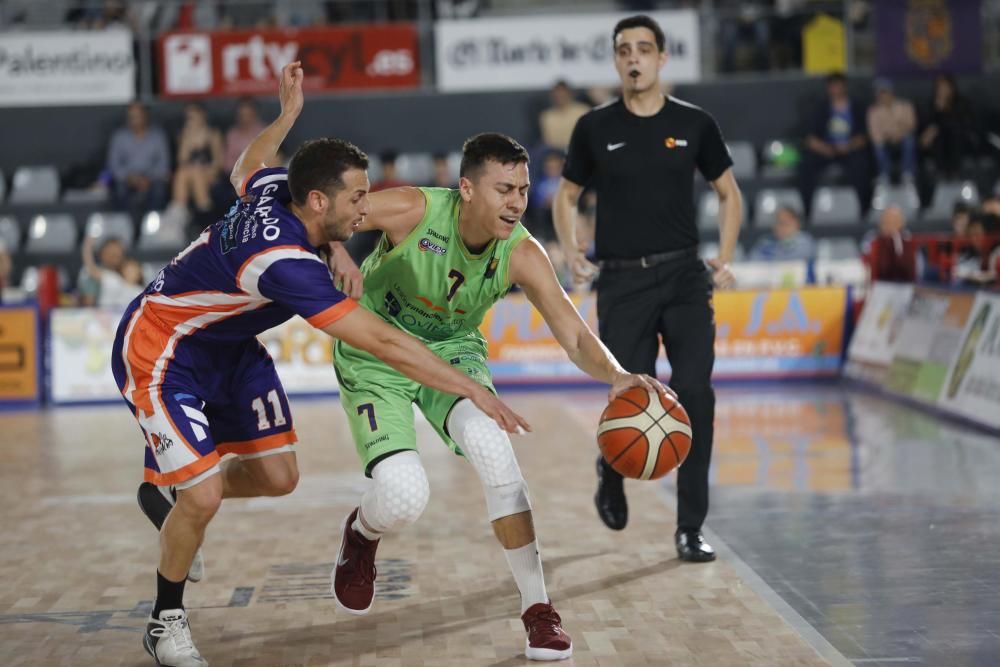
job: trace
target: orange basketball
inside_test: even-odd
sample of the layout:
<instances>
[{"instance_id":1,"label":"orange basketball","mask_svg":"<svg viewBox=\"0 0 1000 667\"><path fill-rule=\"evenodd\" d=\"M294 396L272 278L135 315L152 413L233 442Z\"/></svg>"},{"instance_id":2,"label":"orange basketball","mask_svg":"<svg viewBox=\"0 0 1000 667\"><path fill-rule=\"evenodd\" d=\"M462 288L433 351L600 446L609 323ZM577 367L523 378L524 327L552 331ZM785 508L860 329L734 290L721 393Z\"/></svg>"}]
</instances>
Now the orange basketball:
<instances>
[{"instance_id":1,"label":"orange basketball","mask_svg":"<svg viewBox=\"0 0 1000 667\"><path fill-rule=\"evenodd\" d=\"M625 477L647 480L660 478L684 462L690 449L692 432L688 415L679 402L671 396L663 396L640 387L632 387L610 402L601 415L597 436L598 444L605 459L614 469Z\"/></svg>"}]
</instances>

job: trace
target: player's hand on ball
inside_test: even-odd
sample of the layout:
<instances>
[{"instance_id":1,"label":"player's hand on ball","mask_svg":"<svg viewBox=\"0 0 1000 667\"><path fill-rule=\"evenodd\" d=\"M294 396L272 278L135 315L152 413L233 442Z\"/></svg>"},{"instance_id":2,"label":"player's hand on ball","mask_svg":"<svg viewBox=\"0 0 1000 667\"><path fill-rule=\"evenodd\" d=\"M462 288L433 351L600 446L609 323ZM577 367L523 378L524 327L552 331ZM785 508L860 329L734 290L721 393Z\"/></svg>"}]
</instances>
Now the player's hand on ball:
<instances>
[{"instance_id":1,"label":"player's hand on ball","mask_svg":"<svg viewBox=\"0 0 1000 667\"><path fill-rule=\"evenodd\" d=\"M334 277L334 283L336 287L353 299L360 299L363 292L363 275L351 257L342 243L332 241L329 245L329 252L328 265Z\"/></svg>"},{"instance_id":2,"label":"player's hand on ball","mask_svg":"<svg viewBox=\"0 0 1000 667\"><path fill-rule=\"evenodd\" d=\"M533 430L524 418L519 415L487 389L482 388L469 398L475 405L487 415L495 420L502 429L513 434L521 434Z\"/></svg>"},{"instance_id":3,"label":"player's hand on ball","mask_svg":"<svg viewBox=\"0 0 1000 667\"><path fill-rule=\"evenodd\" d=\"M625 373L617 375L614 380L609 391L609 401L613 400L628 389L634 387L641 387L664 396L670 396L676 399L676 394L668 387L656 379L644 374L636 374Z\"/></svg>"},{"instance_id":4,"label":"player's hand on ball","mask_svg":"<svg viewBox=\"0 0 1000 667\"><path fill-rule=\"evenodd\" d=\"M302 87L304 73L300 61L294 61L282 67L279 89L279 97L282 115L297 117L303 108L304 102Z\"/></svg>"},{"instance_id":5,"label":"player's hand on ball","mask_svg":"<svg viewBox=\"0 0 1000 667\"><path fill-rule=\"evenodd\" d=\"M711 267L713 274L713 282L716 287L722 289L730 289L734 287L736 283L735 277L731 271L729 265L716 258L707 260L707 264Z\"/></svg>"}]
</instances>

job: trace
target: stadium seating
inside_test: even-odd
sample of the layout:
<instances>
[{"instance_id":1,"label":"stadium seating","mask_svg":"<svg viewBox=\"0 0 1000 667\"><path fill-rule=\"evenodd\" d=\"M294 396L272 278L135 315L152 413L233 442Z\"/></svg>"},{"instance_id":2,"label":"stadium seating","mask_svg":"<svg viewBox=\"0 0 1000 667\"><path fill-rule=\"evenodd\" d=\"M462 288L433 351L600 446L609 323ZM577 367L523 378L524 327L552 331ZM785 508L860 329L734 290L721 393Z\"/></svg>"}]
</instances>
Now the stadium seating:
<instances>
[{"instance_id":1,"label":"stadium seating","mask_svg":"<svg viewBox=\"0 0 1000 667\"><path fill-rule=\"evenodd\" d=\"M929 221L946 221L950 219L955 202L962 201L970 205L978 204L979 198L978 188L973 181L960 181L958 182L940 182L936 185L930 206L923 213L923 219Z\"/></svg>"},{"instance_id":2,"label":"stadium seating","mask_svg":"<svg viewBox=\"0 0 1000 667\"><path fill-rule=\"evenodd\" d=\"M16 219L9 216L4 216L0 218L0 240L6 248L7 252L13 254L17 252L20 246L22 235L21 230Z\"/></svg>"},{"instance_id":3,"label":"stadium seating","mask_svg":"<svg viewBox=\"0 0 1000 667\"><path fill-rule=\"evenodd\" d=\"M853 237L833 237L819 239L816 244L816 260L838 260L855 259L860 257L860 251L858 243Z\"/></svg>"},{"instance_id":4,"label":"stadium seating","mask_svg":"<svg viewBox=\"0 0 1000 667\"><path fill-rule=\"evenodd\" d=\"M396 162L398 178L411 184L420 185L426 185L432 183L433 171L433 160L430 154L426 153L404 153L399 155Z\"/></svg>"},{"instance_id":5,"label":"stadium seating","mask_svg":"<svg viewBox=\"0 0 1000 667\"><path fill-rule=\"evenodd\" d=\"M169 252L181 250L187 243L184 230L180 225L166 224L161 213L152 210L144 216L141 224L137 247L140 251L161 252Z\"/></svg>"},{"instance_id":6,"label":"stadium seating","mask_svg":"<svg viewBox=\"0 0 1000 667\"><path fill-rule=\"evenodd\" d=\"M714 230L718 228L718 222L719 202L718 197L713 189L709 189L701 194L698 204L697 212L697 225L700 230ZM743 203L743 218L745 222L748 218L749 211L747 199L744 196Z\"/></svg>"},{"instance_id":7,"label":"stadium seating","mask_svg":"<svg viewBox=\"0 0 1000 667\"><path fill-rule=\"evenodd\" d=\"M862 222L860 206L855 192L852 188L823 186L817 189L813 196L811 212L811 222L814 227L844 227L857 225Z\"/></svg>"},{"instance_id":8,"label":"stadium seating","mask_svg":"<svg viewBox=\"0 0 1000 667\"><path fill-rule=\"evenodd\" d=\"M885 186L876 188L872 203L872 207L869 213L870 222L877 224L883 210L891 206L897 206L901 208L908 221L914 220L920 208L919 197L915 187L911 185Z\"/></svg>"},{"instance_id":9,"label":"stadium seating","mask_svg":"<svg viewBox=\"0 0 1000 667\"><path fill-rule=\"evenodd\" d=\"M39 166L33 167L21 166L14 173L9 201L13 204L45 204L57 202L59 197L60 182L58 172L54 166Z\"/></svg>"},{"instance_id":10,"label":"stadium seating","mask_svg":"<svg viewBox=\"0 0 1000 667\"><path fill-rule=\"evenodd\" d=\"M77 232L77 225L72 215L61 213L36 215L31 221L28 231L28 236L25 248L26 253L36 255L68 254L76 250Z\"/></svg>"},{"instance_id":11,"label":"stadium seating","mask_svg":"<svg viewBox=\"0 0 1000 667\"><path fill-rule=\"evenodd\" d=\"M736 179L747 179L756 177L757 165L757 161L755 149L750 142L733 142L728 144L729 149L733 162L733 173Z\"/></svg>"},{"instance_id":12,"label":"stadium seating","mask_svg":"<svg viewBox=\"0 0 1000 667\"><path fill-rule=\"evenodd\" d=\"M94 238L102 240L112 238L117 238L127 251L132 246L135 234L134 226L130 214L118 212L94 212L88 218L85 227L85 234Z\"/></svg>"},{"instance_id":13,"label":"stadium seating","mask_svg":"<svg viewBox=\"0 0 1000 667\"><path fill-rule=\"evenodd\" d=\"M6 180L4 172L0 169L0 203L2 203L6 196Z\"/></svg>"},{"instance_id":14,"label":"stadium seating","mask_svg":"<svg viewBox=\"0 0 1000 667\"><path fill-rule=\"evenodd\" d=\"M797 190L790 188L766 188L757 193L754 205L754 226L759 229L770 229L775 221L775 215L778 209L783 206L789 206L801 213L803 209L801 195Z\"/></svg>"}]
</instances>

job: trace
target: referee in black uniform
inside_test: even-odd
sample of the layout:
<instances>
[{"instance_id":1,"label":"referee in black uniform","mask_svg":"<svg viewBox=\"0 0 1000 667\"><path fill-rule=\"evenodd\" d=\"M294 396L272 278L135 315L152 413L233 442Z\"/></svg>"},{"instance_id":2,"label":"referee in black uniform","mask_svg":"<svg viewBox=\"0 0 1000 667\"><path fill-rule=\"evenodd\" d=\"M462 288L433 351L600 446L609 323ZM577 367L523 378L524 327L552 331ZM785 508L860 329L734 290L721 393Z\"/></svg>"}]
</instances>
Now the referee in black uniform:
<instances>
[{"instance_id":1,"label":"referee in black uniform","mask_svg":"<svg viewBox=\"0 0 1000 667\"><path fill-rule=\"evenodd\" d=\"M599 336L628 371L653 375L661 337L672 369L670 384L691 417L693 436L692 449L678 473L677 551L682 560L701 562L715 560L714 549L703 540L701 529L709 507L708 475L711 456L715 400L711 380L714 357L715 326L711 300L712 288L729 288L735 283L728 266L738 237L742 213L741 194L733 176L731 158L715 119L702 109L662 93L658 74L667 61L662 28L648 16L635 16L619 21L614 30L615 65L622 83L622 97L590 111L579 120L572 135L560 188L554 202L554 220L559 239L578 281L587 281L599 269L597 284ZM712 184L720 199L720 250L718 258L700 261L693 191L695 168ZM599 457L596 503L600 517L609 528L623 530L628 519L622 478ZM597 193L596 267L586 260L575 239L576 205L585 186Z\"/></svg>"}]
</instances>

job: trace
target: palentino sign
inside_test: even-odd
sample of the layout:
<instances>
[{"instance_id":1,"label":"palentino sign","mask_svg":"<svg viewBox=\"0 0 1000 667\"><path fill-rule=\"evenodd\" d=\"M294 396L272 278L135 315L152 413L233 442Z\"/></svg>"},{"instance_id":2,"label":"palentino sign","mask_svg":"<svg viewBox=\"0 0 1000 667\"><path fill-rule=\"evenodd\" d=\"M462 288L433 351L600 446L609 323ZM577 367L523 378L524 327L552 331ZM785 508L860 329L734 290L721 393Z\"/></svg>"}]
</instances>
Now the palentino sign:
<instances>
[{"instance_id":1,"label":"palentino sign","mask_svg":"<svg viewBox=\"0 0 1000 667\"><path fill-rule=\"evenodd\" d=\"M612 32L614 25L629 14L599 14L440 21L435 24L437 85L441 91L457 91L547 88L560 78L577 86L618 84L618 79L613 64ZM665 31L668 61L663 71L663 80L671 82L690 82L700 78L700 50L697 12L692 9L651 13Z\"/></svg>"},{"instance_id":2,"label":"palentino sign","mask_svg":"<svg viewBox=\"0 0 1000 667\"><path fill-rule=\"evenodd\" d=\"M56 106L69 105L120 104L129 102L135 96L135 68L132 33L127 30L112 29L103 31L0 32L0 106Z\"/></svg>"},{"instance_id":3,"label":"palentino sign","mask_svg":"<svg viewBox=\"0 0 1000 667\"><path fill-rule=\"evenodd\" d=\"M309 91L373 88L405 88L420 85L417 29L409 23L380 26L332 27L319 28L231 31L204 33L170 33L160 38L161 92L167 96L209 96L274 94L281 68L295 59L302 60L305 75L304 88Z\"/></svg>"}]
</instances>

